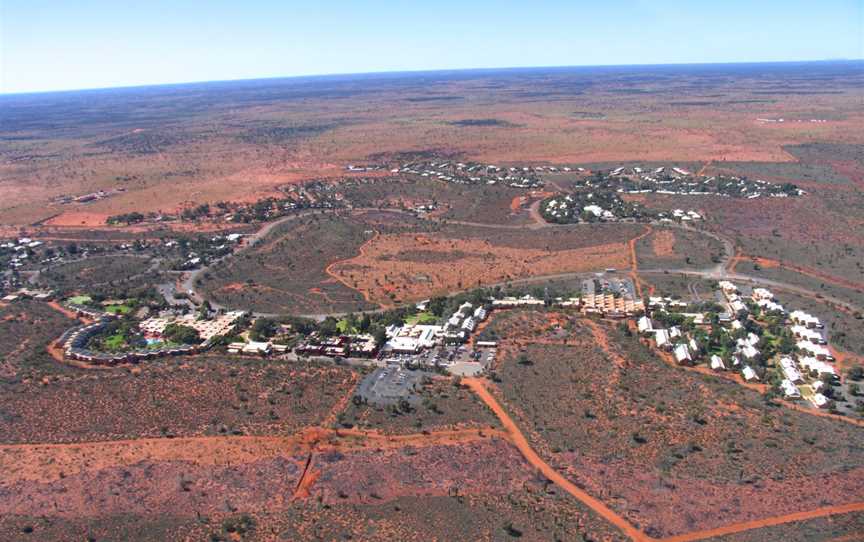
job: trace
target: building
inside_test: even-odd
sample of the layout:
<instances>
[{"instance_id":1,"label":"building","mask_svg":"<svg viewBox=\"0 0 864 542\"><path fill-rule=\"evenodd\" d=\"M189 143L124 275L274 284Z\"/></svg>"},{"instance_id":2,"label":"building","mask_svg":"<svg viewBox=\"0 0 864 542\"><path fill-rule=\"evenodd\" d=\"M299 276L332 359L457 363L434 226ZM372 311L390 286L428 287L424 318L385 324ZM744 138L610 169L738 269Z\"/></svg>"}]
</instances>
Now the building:
<instances>
[{"instance_id":1,"label":"building","mask_svg":"<svg viewBox=\"0 0 864 542\"><path fill-rule=\"evenodd\" d=\"M805 356L800 358L799 359L799 365L808 373L816 372L818 376L829 375L836 376L836 371L833 366L812 356Z\"/></svg>"},{"instance_id":2,"label":"building","mask_svg":"<svg viewBox=\"0 0 864 542\"><path fill-rule=\"evenodd\" d=\"M687 345L682 343L675 346L673 352L675 358L678 364L687 364L692 363L692 357L689 349Z\"/></svg>"},{"instance_id":3,"label":"building","mask_svg":"<svg viewBox=\"0 0 864 542\"><path fill-rule=\"evenodd\" d=\"M787 380L793 383L799 383L803 382L803 378L792 359L784 356L780 361L781 369L786 379Z\"/></svg>"},{"instance_id":4,"label":"building","mask_svg":"<svg viewBox=\"0 0 864 542\"><path fill-rule=\"evenodd\" d=\"M712 370L716 370L721 371L727 369L721 357L717 355L712 355L710 359L710 366Z\"/></svg>"},{"instance_id":5,"label":"building","mask_svg":"<svg viewBox=\"0 0 864 542\"><path fill-rule=\"evenodd\" d=\"M526 295L522 297L504 297L500 299L492 299L492 306L495 308L512 308L528 306L542 306L545 304L543 300L535 298L529 295Z\"/></svg>"},{"instance_id":6,"label":"building","mask_svg":"<svg viewBox=\"0 0 864 542\"><path fill-rule=\"evenodd\" d=\"M436 345L445 331L441 326L433 325L407 325L400 328L396 328L392 330L388 329L388 334L390 337L385 346L387 350L396 353L414 354L419 353L422 349L431 348ZM448 329L459 329L459 324L452 327L448 321ZM461 317L458 322L461 323Z\"/></svg>"},{"instance_id":7,"label":"building","mask_svg":"<svg viewBox=\"0 0 864 542\"><path fill-rule=\"evenodd\" d=\"M810 328L821 328L823 326L818 318L804 311L797 310L792 312L789 316L793 323Z\"/></svg>"},{"instance_id":8,"label":"building","mask_svg":"<svg viewBox=\"0 0 864 542\"><path fill-rule=\"evenodd\" d=\"M796 338L809 341L814 344L825 344L827 343L821 333L815 329L796 324L796 325L791 326L791 331Z\"/></svg>"},{"instance_id":9,"label":"building","mask_svg":"<svg viewBox=\"0 0 864 542\"><path fill-rule=\"evenodd\" d=\"M819 360L834 360L833 356L830 351L826 346L818 344L813 344L812 342L805 340L801 340L796 343L796 347L800 350L807 353L810 356L814 357Z\"/></svg>"},{"instance_id":10,"label":"building","mask_svg":"<svg viewBox=\"0 0 864 542\"><path fill-rule=\"evenodd\" d=\"M752 381L758 381L759 377L751 367L745 364L742 369L742 374L745 380L749 382Z\"/></svg>"},{"instance_id":11,"label":"building","mask_svg":"<svg viewBox=\"0 0 864 542\"><path fill-rule=\"evenodd\" d=\"M800 392L793 382L785 378L781 383L781 388L783 392L785 397L789 399L798 399L801 397Z\"/></svg>"},{"instance_id":12,"label":"building","mask_svg":"<svg viewBox=\"0 0 864 542\"><path fill-rule=\"evenodd\" d=\"M606 317L619 318L633 317L637 314L644 312L644 305L641 300L637 300L624 296L617 297L612 294L590 294L582 298L582 312L586 314L595 314Z\"/></svg>"},{"instance_id":13,"label":"building","mask_svg":"<svg viewBox=\"0 0 864 542\"><path fill-rule=\"evenodd\" d=\"M650 318L646 316L643 316L638 319L637 327L640 334L649 334L653 332L653 324Z\"/></svg>"},{"instance_id":14,"label":"building","mask_svg":"<svg viewBox=\"0 0 864 542\"><path fill-rule=\"evenodd\" d=\"M664 329L654 330L655 340L657 347L666 350L671 350L672 346L668 330Z\"/></svg>"},{"instance_id":15,"label":"building","mask_svg":"<svg viewBox=\"0 0 864 542\"><path fill-rule=\"evenodd\" d=\"M812 400L813 404L819 408L827 408L829 405L829 399L821 393L817 393L813 395Z\"/></svg>"}]
</instances>

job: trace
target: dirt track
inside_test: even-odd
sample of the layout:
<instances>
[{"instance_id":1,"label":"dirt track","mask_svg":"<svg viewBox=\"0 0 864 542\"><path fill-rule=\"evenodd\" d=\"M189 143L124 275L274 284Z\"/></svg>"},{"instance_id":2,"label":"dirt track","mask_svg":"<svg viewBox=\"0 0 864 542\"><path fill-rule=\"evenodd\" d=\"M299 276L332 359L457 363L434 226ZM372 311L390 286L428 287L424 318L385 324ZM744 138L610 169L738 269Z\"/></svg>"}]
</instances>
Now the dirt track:
<instances>
[{"instance_id":1,"label":"dirt track","mask_svg":"<svg viewBox=\"0 0 864 542\"><path fill-rule=\"evenodd\" d=\"M846 504L821 508L750 521L732 524L709 530L696 531L659 539L653 538L639 530L600 501L575 485L549 465L535 452L522 432L487 388L484 380L476 378L466 378L461 381L466 385L495 413L509 435L509 439L517 448L528 462L540 471L544 476L590 508L618 528L635 542L690 542L757 529L834 515L864 511L864 502Z\"/></svg>"},{"instance_id":2,"label":"dirt track","mask_svg":"<svg viewBox=\"0 0 864 542\"><path fill-rule=\"evenodd\" d=\"M487 389L483 380L475 378L466 378L461 381L475 392L480 398L497 416L508 433L511 441L519 450L530 464L536 468L547 478L576 498L618 528L634 541L647 541L651 539L613 511L600 501L587 493L568 480L554 469L539 456L533 449L526 438L503 408Z\"/></svg>"}]
</instances>

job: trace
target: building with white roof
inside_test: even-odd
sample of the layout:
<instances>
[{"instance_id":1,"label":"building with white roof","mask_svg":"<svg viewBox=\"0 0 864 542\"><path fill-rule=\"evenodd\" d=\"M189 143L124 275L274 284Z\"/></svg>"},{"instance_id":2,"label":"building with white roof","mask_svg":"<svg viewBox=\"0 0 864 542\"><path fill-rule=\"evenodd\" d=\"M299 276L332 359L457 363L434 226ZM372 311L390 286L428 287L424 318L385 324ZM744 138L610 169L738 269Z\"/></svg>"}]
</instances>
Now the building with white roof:
<instances>
[{"instance_id":1,"label":"building with white roof","mask_svg":"<svg viewBox=\"0 0 864 542\"><path fill-rule=\"evenodd\" d=\"M638 319L637 326L639 333L642 334L651 333L653 330L653 324L650 318L646 316L643 316Z\"/></svg>"},{"instance_id":2,"label":"building with white roof","mask_svg":"<svg viewBox=\"0 0 864 542\"><path fill-rule=\"evenodd\" d=\"M789 314L789 318L795 323L806 327L813 328L822 327L820 320L816 317L804 311L796 310Z\"/></svg>"},{"instance_id":3,"label":"building with white roof","mask_svg":"<svg viewBox=\"0 0 864 542\"><path fill-rule=\"evenodd\" d=\"M810 373L814 371L820 376L825 375L829 375L836 376L836 371L833 366L812 356L805 356L800 358L799 359L799 364L806 372Z\"/></svg>"},{"instance_id":4,"label":"building with white roof","mask_svg":"<svg viewBox=\"0 0 864 542\"><path fill-rule=\"evenodd\" d=\"M827 408L829 401L827 397L820 393L813 394L812 400L813 404L819 408Z\"/></svg>"},{"instance_id":5,"label":"building with white roof","mask_svg":"<svg viewBox=\"0 0 864 542\"><path fill-rule=\"evenodd\" d=\"M725 370L726 368L724 363L721 357L715 354L711 356L710 361L710 365L711 369L716 370Z\"/></svg>"},{"instance_id":6,"label":"building with white roof","mask_svg":"<svg viewBox=\"0 0 864 542\"><path fill-rule=\"evenodd\" d=\"M796 324L796 325L791 326L791 331L796 338L809 341L815 344L825 344L826 342L821 333L811 328Z\"/></svg>"},{"instance_id":7,"label":"building with white roof","mask_svg":"<svg viewBox=\"0 0 864 542\"><path fill-rule=\"evenodd\" d=\"M797 387L793 382L788 379L784 379L781 383L781 388L783 392L785 397L791 399L797 399L801 397L800 392Z\"/></svg>"},{"instance_id":8,"label":"building with white roof","mask_svg":"<svg viewBox=\"0 0 864 542\"><path fill-rule=\"evenodd\" d=\"M781 368L784 375L786 379L794 383L799 383L804 381L801 374L798 370L793 360L787 357L783 357L780 361Z\"/></svg>"},{"instance_id":9,"label":"building with white roof","mask_svg":"<svg viewBox=\"0 0 864 542\"><path fill-rule=\"evenodd\" d=\"M654 330L655 337L655 341L658 348L662 348L667 350L671 349L672 345L670 340L669 331L665 329Z\"/></svg>"},{"instance_id":10,"label":"building with white roof","mask_svg":"<svg viewBox=\"0 0 864 542\"><path fill-rule=\"evenodd\" d=\"M749 382L750 381L759 380L758 376L750 366L746 365L742 369L742 374L745 380Z\"/></svg>"},{"instance_id":11,"label":"building with white roof","mask_svg":"<svg viewBox=\"0 0 864 542\"><path fill-rule=\"evenodd\" d=\"M774 300L774 295L770 290L763 288L754 288L752 291L751 297L754 301L763 300Z\"/></svg>"},{"instance_id":12,"label":"building with white roof","mask_svg":"<svg viewBox=\"0 0 864 542\"><path fill-rule=\"evenodd\" d=\"M820 360L832 360L834 359L829 349L823 345L818 344L814 344L811 342L806 340L802 340L796 343L797 348Z\"/></svg>"},{"instance_id":13,"label":"building with white roof","mask_svg":"<svg viewBox=\"0 0 864 542\"><path fill-rule=\"evenodd\" d=\"M692 362L692 357L689 349L687 345L682 343L675 346L674 351L674 355L676 360L679 364L683 364Z\"/></svg>"}]
</instances>

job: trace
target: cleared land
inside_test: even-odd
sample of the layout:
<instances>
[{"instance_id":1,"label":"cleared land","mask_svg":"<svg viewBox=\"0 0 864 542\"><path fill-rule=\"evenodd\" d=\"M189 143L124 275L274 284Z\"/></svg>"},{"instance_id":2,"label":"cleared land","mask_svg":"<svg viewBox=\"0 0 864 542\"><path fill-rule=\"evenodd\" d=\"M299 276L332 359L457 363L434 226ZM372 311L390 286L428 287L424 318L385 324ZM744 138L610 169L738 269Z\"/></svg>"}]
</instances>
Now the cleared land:
<instances>
[{"instance_id":1,"label":"cleared land","mask_svg":"<svg viewBox=\"0 0 864 542\"><path fill-rule=\"evenodd\" d=\"M469 428L486 429L498 426L497 419L472 393L463 387L455 386L448 379L432 381L425 385L420 393L421 401L407 412L396 409L389 409L373 405L351 402L338 419L340 425L380 431L385 434L396 434L413 433L423 430L433 431L452 428Z\"/></svg>"},{"instance_id":2,"label":"cleared land","mask_svg":"<svg viewBox=\"0 0 864 542\"><path fill-rule=\"evenodd\" d=\"M635 247L639 267L643 269L661 269L666 268L685 269L689 268L699 269L711 266L719 262L723 254L723 244L713 238L698 231L666 228L654 228L650 234L638 240Z\"/></svg>"},{"instance_id":3,"label":"cleared land","mask_svg":"<svg viewBox=\"0 0 864 542\"><path fill-rule=\"evenodd\" d=\"M451 225L427 234L406 233L377 236L365 246L359 256L337 263L331 267L331 272L345 283L362 292L369 299L384 305L420 299L473 287L507 282L515 279L629 266L627 240L638 235L640 227L630 225L578 226L538 230L509 230Z\"/></svg>"}]
</instances>

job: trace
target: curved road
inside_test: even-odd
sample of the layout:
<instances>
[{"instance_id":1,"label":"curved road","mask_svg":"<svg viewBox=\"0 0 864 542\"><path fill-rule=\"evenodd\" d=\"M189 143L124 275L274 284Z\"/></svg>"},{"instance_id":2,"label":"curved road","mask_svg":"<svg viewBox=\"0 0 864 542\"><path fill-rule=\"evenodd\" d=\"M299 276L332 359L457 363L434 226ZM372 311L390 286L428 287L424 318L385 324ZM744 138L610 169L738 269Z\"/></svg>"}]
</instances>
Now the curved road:
<instances>
[{"instance_id":1,"label":"curved road","mask_svg":"<svg viewBox=\"0 0 864 542\"><path fill-rule=\"evenodd\" d=\"M793 284L766 278L728 271L727 267L735 252L734 243L727 238L716 233L686 225L664 222L664 226L695 232L705 235L721 243L723 247L723 256L717 264L701 269L666 268L650 269L639 269L637 274L656 274L680 275L711 280L731 280L766 286L828 301L853 312L864 311L861 307L842 299L827 295ZM265 224L256 232L244 238L244 244L235 251L205 266L190 272L181 283L181 289L189 294L195 303L201 303L206 298L197 291L195 284L199 277L218 263L228 258L235 257L253 247L277 227L294 220L308 216L337 212L352 214L380 211L397 213L416 216L413 212L401 209L381 208L355 208L351 209L323 210L319 209L299 212ZM520 225L506 224L491 224L426 216L425 220L439 223L505 230L514 230L565 227L569 225L535 222ZM590 274L585 272L571 272L522 278L486 285L486 287L538 283L550 280L562 280L577 279ZM338 317L345 316L349 312L337 312L333 313L307 314L296 315L321 320L328 316ZM277 317L281 314L255 312L254 316ZM381 312L385 309L375 309L367 311L352 311L356 314ZM622 223L598 223L613 226ZM223 308L211 301L213 308Z\"/></svg>"}]
</instances>

